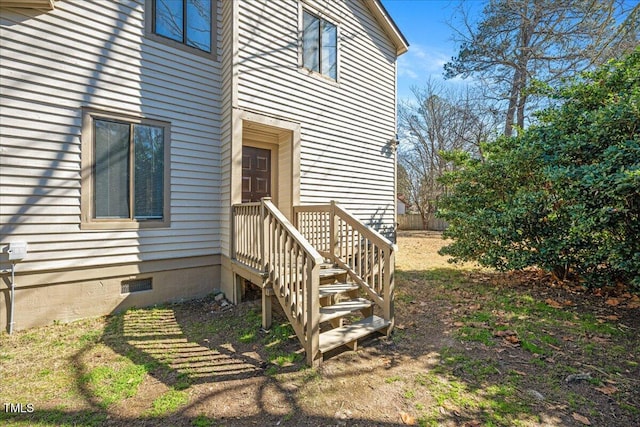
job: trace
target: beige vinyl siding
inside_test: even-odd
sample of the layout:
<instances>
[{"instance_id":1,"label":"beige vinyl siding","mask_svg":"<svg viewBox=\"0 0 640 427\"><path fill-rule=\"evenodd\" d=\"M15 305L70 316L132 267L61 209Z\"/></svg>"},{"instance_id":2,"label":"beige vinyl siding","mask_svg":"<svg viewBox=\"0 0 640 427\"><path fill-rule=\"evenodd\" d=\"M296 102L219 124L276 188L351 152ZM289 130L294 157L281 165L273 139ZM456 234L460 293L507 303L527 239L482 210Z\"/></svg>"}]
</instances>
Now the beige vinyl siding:
<instances>
[{"instance_id":1,"label":"beige vinyl siding","mask_svg":"<svg viewBox=\"0 0 640 427\"><path fill-rule=\"evenodd\" d=\"M185 257L203 257L220 252L220 208L221 94L222 76L220 62L149 40L144 35L144 0L100 1L60 0L53 11L0 9L0 95L2 99L0 122L0 249L5 263L7 242L21 240L29 243L29 255L20 266L21 272L92 267ZM136 230L80 230L80 218L82 106L171 122L171 228Z\"/></svg>"},{"instance_id":2,"label":"beige vinyl siding","mask_svg":"<svg viewBox=\"0 0 640 427\"><path fill-rule=\"evenodd\" d=\"M395 136L395 48L364 3L360 1L338 2L285 0L274 2L256 1L239 2L239 20L238 101L241 108L301 123L301 200L303 204L324 203L334 198L364 221L387 231L393 230L395 197L394 178L395 152L388 142ZM298 21L300 4L339 26L338 81L313 75L299 68Z\"/></svg>"}]
</instances>

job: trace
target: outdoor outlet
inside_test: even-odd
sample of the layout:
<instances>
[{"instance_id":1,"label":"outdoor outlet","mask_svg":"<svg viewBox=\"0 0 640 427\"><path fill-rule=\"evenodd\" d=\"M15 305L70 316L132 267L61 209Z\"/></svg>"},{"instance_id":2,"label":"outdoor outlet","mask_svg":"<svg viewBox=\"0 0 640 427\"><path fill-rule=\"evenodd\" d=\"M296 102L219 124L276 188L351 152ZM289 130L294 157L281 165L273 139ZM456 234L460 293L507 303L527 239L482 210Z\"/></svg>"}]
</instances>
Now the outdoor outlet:
<instances>
[{"instance_id":1,"label":"outdoor outlet","mask_svg":"<svg viewBox=\"0 0 640 427\"><path fill-rule=\"evenodd\" d=\"M25 258L27 254L27 243L19 241L20 242L10 242L8 250L9 258L10 261L19 261Z\"/></svg>"}]
</instances>

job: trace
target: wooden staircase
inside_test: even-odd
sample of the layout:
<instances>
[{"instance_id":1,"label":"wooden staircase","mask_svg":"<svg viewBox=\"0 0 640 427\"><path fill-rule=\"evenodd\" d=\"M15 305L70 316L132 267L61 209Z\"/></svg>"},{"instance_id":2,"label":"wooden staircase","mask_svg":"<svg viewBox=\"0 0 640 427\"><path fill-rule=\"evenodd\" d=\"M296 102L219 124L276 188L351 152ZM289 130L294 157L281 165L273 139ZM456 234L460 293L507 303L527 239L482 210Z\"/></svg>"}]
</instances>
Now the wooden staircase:
<instances>
[{"instance_id":1,"label":"wooden staircase","mask_svg":"<svg viewBox=\"0 0 640 427\"><path fill-rule=\"evenodd\" d=\"M359 340L380 332L388 334L393 330L393 278L395 246L377 232L369 228L336 204L294 207L295 226L266 198L260 202L233 205L233 227L232 268L236 274L262 287L262 304L263 328L271 327L271 312L272 300L277 300L282 307L306 352L309 365L319 365L327 352L342 346L355 350Z\"/></svg>"},{"instance_id":2,"label":"wooden staircase","mask_svg":"<svg viewBox=\"0 0 640 427\"><path fill-rule=\"evenodd\" d=\"M347 270L325 264L321 266L320 275L321 285L319 286L320 318L319 350L323 354L343 345L353 350L357 349L358 340L369 336L381 330L387 330L391 323L373 314L374 302L358 296L360 288L356 283L347 281ZM359 315L359 319L354 318Z\"/></svg>"}]
</instances>

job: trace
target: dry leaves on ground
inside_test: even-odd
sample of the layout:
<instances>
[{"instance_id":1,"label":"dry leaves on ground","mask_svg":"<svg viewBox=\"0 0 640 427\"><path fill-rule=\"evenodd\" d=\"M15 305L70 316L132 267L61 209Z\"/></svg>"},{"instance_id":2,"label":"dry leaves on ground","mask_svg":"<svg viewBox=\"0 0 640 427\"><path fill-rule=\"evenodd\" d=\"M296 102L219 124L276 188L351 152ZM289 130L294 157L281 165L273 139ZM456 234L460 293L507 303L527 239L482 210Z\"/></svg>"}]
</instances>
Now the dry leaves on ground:
<instances>
[{"instance_id":1,"label":"dry leaves on ground","mask_svg":"<svg viewBox=\"0 0 640 427\"><path fill-rule=\"evenodd\" d=\"M595 390L597 390L604 394L609 395L611 395L617 392L619 390L615 387L610 385L608 386L596 387Z\"/></svg>"},{"instance_id":2,"label":"dry leaves on ground","mask_svg":"<svg viewBox=\"0 0 640 427\"><path fill-rule=\"evenodd\" d=\"M401 412L400 415L402 422L406 425L415 425L416 423L416 418L413 416L404 412Z\"/></svg>"},{"instance_id":3,"label":"dry leaves on ground","mask_svg":"<svg viewBox=\"0 0 640 427\"><path fill-rule=\"evenodd\" d=\"M591 425L591 424L590 420L586 417L577 413L574 412L572 415L573 419L585 425Z\"/></svg>"}]
</instances>

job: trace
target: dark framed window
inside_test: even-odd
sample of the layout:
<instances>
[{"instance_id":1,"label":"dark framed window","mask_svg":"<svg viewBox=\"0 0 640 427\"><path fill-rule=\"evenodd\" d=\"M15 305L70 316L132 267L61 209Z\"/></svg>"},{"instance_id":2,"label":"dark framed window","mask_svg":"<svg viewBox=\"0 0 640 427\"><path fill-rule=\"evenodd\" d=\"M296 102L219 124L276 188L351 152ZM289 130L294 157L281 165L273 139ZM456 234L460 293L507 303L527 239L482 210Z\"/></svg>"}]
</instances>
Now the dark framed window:
<instances>
[{"instance_id":1,"label":"dark framed window","mask_svg":"<svg viewBox=\"0 0 640 427\"><path fill-rule=\"evenodd\" d=\"M145 119L129 118L115 114L95 112L86 108L83 120L83 155L82 212L83 224L100 228L119 226L127 228L152 227L169 226L169 144L170 128L169 123Z\"/></svg>"},{"instance_id":2,"label":"dark framed window","mask_svg":"<svg viewBox=\"0 0 640 427\"><path fill-rule=\"evenodd\" d=\"M302 64L304 68L320 73L337 81L337 26L326 20L305 10L303 11L302 48Z\"/></svg>"},{"instance_id":3,"label":"dark framed window","mask_svg":"<svg viewBox=\"0 0 640 427\"><path fill-rule=\"evenodd\" d=\"M151 0L152 12L152 32L162 37L207 53L213 53L215 35L214 24L214 13L215 0Z\"/></svg>"}]
</instances>

